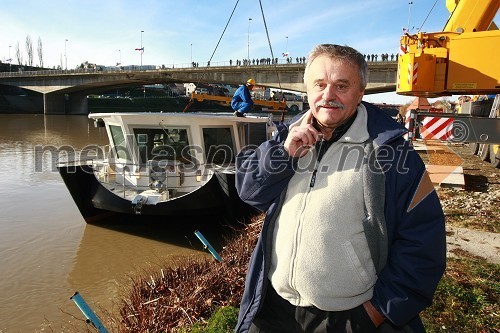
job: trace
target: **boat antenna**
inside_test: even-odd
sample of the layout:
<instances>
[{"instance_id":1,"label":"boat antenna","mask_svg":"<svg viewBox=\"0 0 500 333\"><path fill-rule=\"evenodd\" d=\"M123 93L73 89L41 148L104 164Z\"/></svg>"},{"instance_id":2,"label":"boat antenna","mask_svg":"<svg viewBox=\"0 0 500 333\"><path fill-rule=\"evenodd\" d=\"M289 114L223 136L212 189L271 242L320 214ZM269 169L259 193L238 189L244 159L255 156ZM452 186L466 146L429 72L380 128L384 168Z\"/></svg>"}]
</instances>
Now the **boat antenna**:
<instances>
[{"instance_id":1,"label":"boat antenna","mask_svg":"<svg viewBox=\"0 0 500 333\"><path fill-rule=\"evenodd\" d=\"M265 17L261 0L259 0L262 16L263 21L267 37L272 59L275 59L269 35L269 33ZM280 76L276 66L278 64L275 62L271 62L274 63L274 67L278 81L279 89L282 90L280 79ZM281 114L281 122L285 121L284 120L284 111L282 111Z\"/></svg>"},{"instance_id":2,"label":"boat antenna","mask_svg":"<svg viewBox=\"0 0 500 333\"><path fill-rule=\"evenodd\" d=\"M237 0L235 5L223 31L215 48L208 62L209 64L213 58L218 47L233 16L237 7L239 0ZM207 72L203 71L201 76L198 80L196 84L197 87ZM186 106L183 111L184 112L190 107L193 102L193 100L191 100Z\"/></svg>"}]
</instances>

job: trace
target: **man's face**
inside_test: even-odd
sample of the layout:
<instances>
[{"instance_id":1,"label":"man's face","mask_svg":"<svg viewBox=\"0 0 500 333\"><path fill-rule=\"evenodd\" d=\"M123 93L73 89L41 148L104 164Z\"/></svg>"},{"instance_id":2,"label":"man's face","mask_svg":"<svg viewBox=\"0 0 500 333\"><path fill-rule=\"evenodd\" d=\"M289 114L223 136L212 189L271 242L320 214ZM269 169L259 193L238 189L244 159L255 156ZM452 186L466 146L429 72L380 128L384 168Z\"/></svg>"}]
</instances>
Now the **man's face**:
<instances>
[{"instance_id":1,"label":"man's face","mask_svg":"<svg viewBox=\"0 0 500 333\"><path fill-rule=\"evenodd\" d=\"M321 126L329 128L335 128L343 123L353 115L362 99L364 92L361 88L359 74L359 70L357 66L335 60L325 56L320 56L313 61L309 67L306 79L306 84L309 104L313 114ZM333 105L324 105L328 102L334 102Z\"/></svg>"}]
</instances>

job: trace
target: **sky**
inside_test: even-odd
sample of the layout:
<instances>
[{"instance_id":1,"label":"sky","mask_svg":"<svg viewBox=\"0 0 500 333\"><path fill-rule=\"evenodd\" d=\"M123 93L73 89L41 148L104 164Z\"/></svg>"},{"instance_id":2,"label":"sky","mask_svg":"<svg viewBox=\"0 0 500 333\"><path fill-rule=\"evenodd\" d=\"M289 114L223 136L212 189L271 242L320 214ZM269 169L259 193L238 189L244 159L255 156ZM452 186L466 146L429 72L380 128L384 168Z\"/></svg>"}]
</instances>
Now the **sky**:
<instances>
[{"instance_id":1,"label":"sky","mask_svg":"<svg viewBox=\"0 0 500 333\"><path fill-rule=\"evenodd\" d=\"M282 58L283 53L288 52L291 58L305 57L313 46L320 43L348 44L364 54L397 53L403 28L410 28L410 32L436 32L442 30L449 16L444 0L317 0L313 1L307 0L181 0L102 0L98 1L56 0L47 1L31 0L0 0L0 60L4 62L11 57L13 64L17 64L16 52L18 48L26 63L26 38L30 36L34 51L34 65L40 64L37 52L38 40L42 42L44 68L63 67L74 68L86 61L106 66L123 65L143 65L187 66L192 61L202 64L211 59L211 64L228 64L229 60L245 59L249 53L251 59L271 57L271 48L275 57ZM365 96L365 100L373 102L404 103L413 98L390 93ZM141 52L134 49L144 47L141 60Z\"/></svg>"}]
</instances>

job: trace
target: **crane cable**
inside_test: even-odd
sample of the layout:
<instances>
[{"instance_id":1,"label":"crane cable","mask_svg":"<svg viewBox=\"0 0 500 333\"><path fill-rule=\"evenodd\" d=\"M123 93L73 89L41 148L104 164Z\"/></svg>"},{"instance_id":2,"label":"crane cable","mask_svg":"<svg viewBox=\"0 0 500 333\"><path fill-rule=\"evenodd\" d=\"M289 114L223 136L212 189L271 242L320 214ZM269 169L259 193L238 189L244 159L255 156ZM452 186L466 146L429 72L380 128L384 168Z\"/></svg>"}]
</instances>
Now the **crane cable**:
<instances>
[{"instance_id":1,"label":"crane cable","mask_svg":"<svg viewBox=\"0 0 500 333\"><path fill-rule=\"evenodd\" d=\"M422 24L418 30L418 32L421 32L421 30L423 26L432 12L434 8L437 3L438 0L436 0L434 4L427 15Z\"/></svg>"},{"instance_id":2,"label":"crane cable","mask_svg":"<svg viewBox=\"0 0 500 333\"><path fill-rule=\"evenodd\" d=\"M226 31L229 24L233 15L234 15L236 9L239 2L239 0L237 0L232 12L221 35L217 44L209 60L209 64L210 63L215 54L216 51L221 41L223 36L224 36L225 31Z\"/></svg>"},{"instance_id":3,"label":"crane cable","mask_svg":"<svg viewBox=\"0 0 500 333\"><path fill-rule=\"evenodd\" d=\"M270 39L266 21L261 0L259 0L262 16L263 21L267 37L271 55L271 56L274 61L274 55ZM278 82L278 84L280 91L282 90L279 73L276 66L277 64L278 63L273 61L274 65L274 69L275 69ZM281 117L281 122L285 121L284 120L284 113L282 110Z\"/></svg>"},{"instance_id":4,"label":"crane cable","mask_svg":"<svg viewBox=\"0 0 500 333\"><path fill-rule=\"evenodd\" d=\"M208 64L211 62L219 45L232 18L239 2L239 0L237 0L232 12L221 35L217 44L215 47L213 52L209 60L208 59ZM203 71L201 76L198 80L195 86L196 88L207 72ZM192 104L193 102L192 98L190 101L183 110L184 113Z\"/></svg>"},{"instance_id":5,"label":"crane cable","mask_svg":"<svg viewBox=\"0 0 500 333\"><path fill-rule=\"evenodd\" d=\"M238 4L240 0L237 0L232 12L220 37L218 42L208 62L210 63L214 56L217 49L234 14ZM269 34L261 0L259 0L262 16L263 21L266 33L271 54L272 59L274 59L274 55L270 39ZM278 64L274 62L274 67L276 74L278 82L279 89L282 90L279 73L276 66ZM184 112L190 107L193 102L192 99L186 106L183 111ZM207 73L204 71L198 81L196 86L200 83L203 77ZM281 121L284 121L284 112L282 112L281 117Z\"/></svg>"}]
</instances>

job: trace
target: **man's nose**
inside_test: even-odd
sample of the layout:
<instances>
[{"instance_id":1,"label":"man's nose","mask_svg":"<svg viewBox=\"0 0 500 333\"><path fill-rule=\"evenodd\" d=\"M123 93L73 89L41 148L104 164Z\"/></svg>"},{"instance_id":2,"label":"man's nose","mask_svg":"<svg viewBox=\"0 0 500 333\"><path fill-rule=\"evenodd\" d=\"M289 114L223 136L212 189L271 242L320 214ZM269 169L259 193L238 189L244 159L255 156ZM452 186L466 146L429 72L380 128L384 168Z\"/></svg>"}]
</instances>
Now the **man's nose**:
<instances>
[{"instance_id":1,"label":"man's nose","mask_svg":"<svg viewBox=\"0 0 500 333\"><path fill-rule=\"evenodd\" d=\"M330 100L334 100L336 99L335 86L331 85L327 85L323 92L323 100L330 101Z\"/></svg>"}]
</instances>

